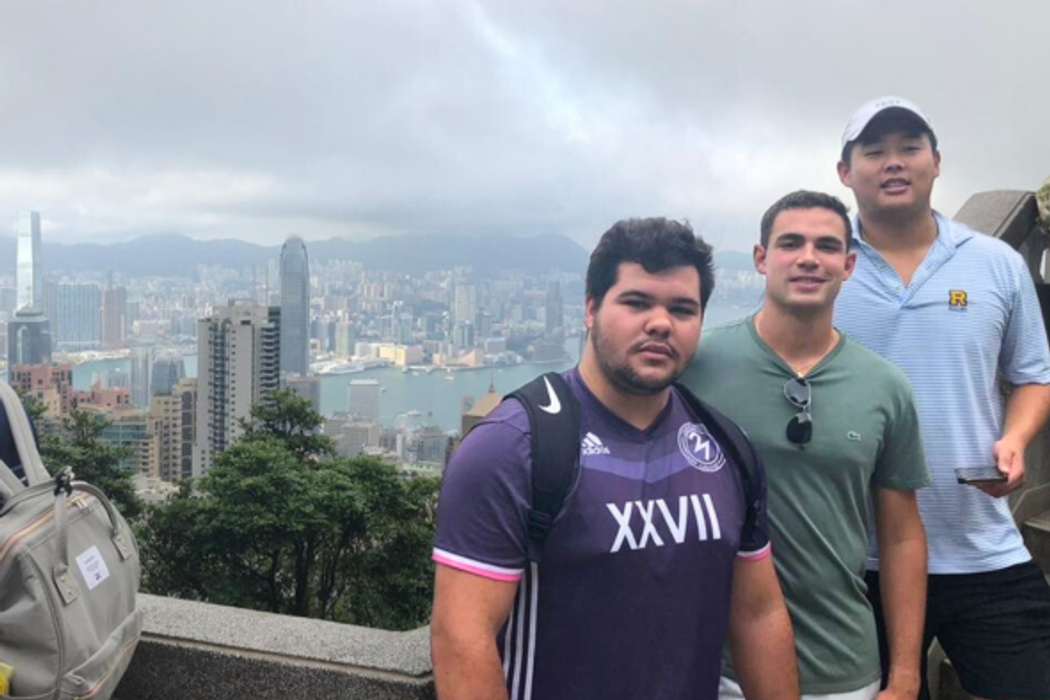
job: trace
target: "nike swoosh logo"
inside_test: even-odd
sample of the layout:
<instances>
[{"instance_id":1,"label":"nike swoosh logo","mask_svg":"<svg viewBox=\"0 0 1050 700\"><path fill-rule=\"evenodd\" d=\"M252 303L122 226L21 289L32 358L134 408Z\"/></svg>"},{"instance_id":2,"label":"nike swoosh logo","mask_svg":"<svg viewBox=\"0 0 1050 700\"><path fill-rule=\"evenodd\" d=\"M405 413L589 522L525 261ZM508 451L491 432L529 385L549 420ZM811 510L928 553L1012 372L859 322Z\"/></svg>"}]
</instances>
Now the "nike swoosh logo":
<instances>
[{"instance_id":1,"label":"nike swoosh logo","mask_svg":"<svg viewBox=\"0 0 1050 700\"><path fill-rule=\"evenodd\" d=\"M547 389L549 400L549 404L545 406L540 404L538 407L549 414L554 415L559 413L561 409L561 404L552 387L548 379L544 376L544 382Z\"/></svg>"}]
</instances>

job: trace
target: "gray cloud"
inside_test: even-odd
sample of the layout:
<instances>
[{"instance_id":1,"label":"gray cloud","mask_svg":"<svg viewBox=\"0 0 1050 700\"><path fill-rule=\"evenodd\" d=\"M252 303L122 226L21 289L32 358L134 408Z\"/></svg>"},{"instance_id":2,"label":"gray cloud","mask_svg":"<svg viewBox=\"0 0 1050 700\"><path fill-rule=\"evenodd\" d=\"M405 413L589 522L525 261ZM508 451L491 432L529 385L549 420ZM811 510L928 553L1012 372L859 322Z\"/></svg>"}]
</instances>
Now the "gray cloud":
<instances>
[{"instance_id":1,"label":"gray cloud","mask_svg":"<svg viewBox=\"0 0 1050 700\"><path fill-rule=\"evenodd\" d=\"M688 218L719 246L748 249L763 208L783 192L803 186L848 195L834 175L838 136L851 109L875 95L898 92L919 102L933 118L945 155L935 204L951 213L975 190L1035 187L1050 173L1050 143L1042 134L1050 99L1044 89L1050 51L1044 39L1050 8L1045 2L793 2L701 3L679 0L649 4L621 0L551 2L390 0L382 3L185 0L176 4L126 1L79 3L39 0L0 5L0 221L27 207L42 210L48 239L106 241L162 231L276 242L292 231L310 238L375 235L401 231L489 233L565 232L588 246L617 217L655 214Z\"/></svg>"}]
</instances>

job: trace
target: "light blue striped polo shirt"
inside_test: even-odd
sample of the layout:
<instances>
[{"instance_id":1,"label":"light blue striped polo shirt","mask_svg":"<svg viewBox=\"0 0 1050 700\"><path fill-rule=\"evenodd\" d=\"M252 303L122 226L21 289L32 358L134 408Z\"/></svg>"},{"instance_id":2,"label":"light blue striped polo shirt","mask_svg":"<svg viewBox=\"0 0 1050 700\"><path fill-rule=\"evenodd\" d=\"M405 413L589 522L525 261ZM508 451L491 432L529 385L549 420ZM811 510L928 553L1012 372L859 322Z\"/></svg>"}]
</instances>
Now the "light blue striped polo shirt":
<instances>
[{"instance_id":1,"label":"light blue striped polo shirt","mask_svg":"<svg viewBox=\"0 0 1050 700\"><path fill-rule=\"evenodd\" d=\"M859 221L854 220L854 242L859 257L855 273L843 286L834 310L837 327L902 369L911 383L916 401L932 484L917 495L929 543L929 570L930 574L970 573L1002 569L1031 559L1009 512L1006 499L993 499L974 487L956 484L954 468L993 465L993 444L1002 434L1005 407L997 381L997 371L1011 384L1050 383L1050 352L1033 281L1020 255L1003 242L935 213L939 234L908 286L878 252L861 238ZM869 568L878 568L877 559L869 558Z\"/></svg>"}]
</instances>

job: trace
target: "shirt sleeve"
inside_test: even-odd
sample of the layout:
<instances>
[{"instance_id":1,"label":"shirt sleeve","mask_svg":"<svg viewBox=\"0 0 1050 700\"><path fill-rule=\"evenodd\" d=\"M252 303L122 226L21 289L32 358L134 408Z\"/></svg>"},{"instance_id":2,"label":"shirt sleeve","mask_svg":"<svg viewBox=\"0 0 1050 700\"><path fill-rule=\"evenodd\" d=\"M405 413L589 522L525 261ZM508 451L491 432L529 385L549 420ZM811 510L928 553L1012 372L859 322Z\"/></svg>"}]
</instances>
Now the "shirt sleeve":
<instances>
[{"instance_id":1,"label":"shirt sleeve","mask_svg":"<svg viewBox=\"0 0 1050 700\"><path fill-rule=\"evenodd\" d=\"M507 420L491 419L472 429L451 459L444 474L438 505L436 539L432 558L440 564L498 581L516 581L521 578L527 559L527 521L531 498L530 464L531 454L528 432ZM516 410L527 425L523 409L514 402L508 402L497 409L502 415Z\"/></svg>"},{"instance_id":2,"label":"shirt sleeve","mask_svg":"<svg viewBox=\"0 0 1050 700\"><path fill-rule=\"evenodd\" d=\"M767 505L767 483L765 467L756 450L752 446L751 451L754 463L754 471L750 474L743 474L746 479L744 492L746 500L745 507L745 520L741 534L740 546L737 553L738 558L750 561L758 561L770 555L771 551Z\"/></svg>"},{"instance_id":3,"label":"shirt sleeve","mask_svg":"<svg viewBox=\"0 0 1050 700\"><path fill-rule=\"evenodd\" d=\"M1050 383L1050 351L1045 324L1033 281L1022 259L1015 255L1012 259L1012 272L1016 287L1013 303L1004 333L999 362L1000 371L1006 380L1014 385Z\"/></svg>"},{"instance_id":4,"label":"shirt sleeve","mask_svg":"<svg viewBox=\"0 0 1050 700\"><path fill-rule=\"evenodd\" d=\"M892 409L886 420L882 447L877 458L872 482L875 487L902 490L915 490L930 485L930 479L922 441L919 420L911 388L903 374L898 374L894 382L888 383L892 392L887 403Z\"/></svg>"}]
</instances>

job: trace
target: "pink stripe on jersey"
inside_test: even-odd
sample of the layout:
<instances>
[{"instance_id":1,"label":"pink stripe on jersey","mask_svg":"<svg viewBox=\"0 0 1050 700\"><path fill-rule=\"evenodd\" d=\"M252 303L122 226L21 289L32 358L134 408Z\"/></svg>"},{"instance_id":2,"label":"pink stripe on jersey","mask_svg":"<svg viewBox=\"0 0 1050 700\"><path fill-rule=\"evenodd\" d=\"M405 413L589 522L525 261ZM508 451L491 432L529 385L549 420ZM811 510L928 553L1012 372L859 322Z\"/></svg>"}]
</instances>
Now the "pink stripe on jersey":
<instances>
[{"instance_id":1,"label":"pink stripe on jersey","mask_svg":"<svg viewBox=\"0 0 1050 700\"><path fill-rule=\"evenodd\" d=\"M771 543L767 543L764 547L757 551L751 552L738 551L737 557L749 561L758 561L768 557L771 553Z\"/></svg>"},{"instance_id":2,"label":"pink stripe on jersey","mask_svg":"<svg viewBox=\"0 0 1050 700\"><path fill-rule=\"evenodd\" d=\"M493 580L504 582L518 582L522 577L524 569L513 569L494 566L463 557L434 547L432 558L435 562L476 575Z\"/></svg>"}]
</instances>

